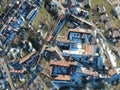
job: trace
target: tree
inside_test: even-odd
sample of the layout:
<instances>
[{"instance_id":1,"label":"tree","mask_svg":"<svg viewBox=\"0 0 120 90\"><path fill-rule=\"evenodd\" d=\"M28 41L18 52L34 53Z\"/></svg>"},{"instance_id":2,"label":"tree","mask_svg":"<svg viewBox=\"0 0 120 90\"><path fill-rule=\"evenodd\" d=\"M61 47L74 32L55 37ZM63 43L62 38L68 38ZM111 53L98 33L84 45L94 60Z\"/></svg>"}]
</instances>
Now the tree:
<instances>
[{"instance_id":1,"label":"tree","mask_svg":"<svg viewBox=\"0 0 120 90\"><path fill-rule=\"evenodd\" d=\"M51 1L52 0L44 0L44 5L45 7L50 5Z\"/></svg>"}]
</instances>

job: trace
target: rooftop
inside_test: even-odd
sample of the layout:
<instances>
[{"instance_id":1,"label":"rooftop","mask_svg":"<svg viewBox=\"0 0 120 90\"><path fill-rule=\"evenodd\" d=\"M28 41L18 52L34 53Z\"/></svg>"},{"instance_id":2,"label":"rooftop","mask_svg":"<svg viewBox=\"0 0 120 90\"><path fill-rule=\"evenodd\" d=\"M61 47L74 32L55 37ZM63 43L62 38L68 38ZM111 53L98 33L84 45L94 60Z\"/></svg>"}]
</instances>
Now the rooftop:
<instances>
[{"instance_id":1,"label":"rooftop","mask_svg":"<svg viewBox=\"0 0 120 90\"><path fill-rule=\"evenodd\" d=\"M58 38L57 41L61 42L61 41L65 42L69 42L69 38L68 38L70 33L72 32L79 33L88 34L92 34L92 31L89 29L85 29L81 28L79 29L69 29L67 33L65 34L64 38ZM54 37L50 37L50 39L52 38Z\"/></svg>"},{"instance_id":2,"label":"rooftop","mask_svg":"<svg viewBox=\"0 0 120 90\"><path fill-rule=\"evenodd\" d=\"M14 69L10 70L10 73L24 73L25 70L12 70Z\"/></svg>"},{"instance_id":3,"label":"rooftop","mask_svg":"<svg viewBox=\"0 0 120 90\"><path fill-rule=\"evenodd\" d=\"M95 53L95 46L94 45L90 45L84 44L86 45L77 45L79 46L72 45L78 48L71 47L73 48L70 50L63 50L63 55L69 55L67 56L72 55L73 55L74 58L74 55L80 55L78 56L83 55L94 55Z\"/></svg>"},{"instance_id":4,"label":"rooftop","mask_svg":"<svg viewBox=\"0 0 120 90\"><path fill-rule=\"evenodd\" d=\"M82 67L82 73L83 73L94 76L98 76L99 75L98 72L90 70L89 70L86 68Z\"/></svg>"},{"instance_id":5,"label":"rooftop","mask_svg":"<svg viewBox=\"0 0 120 90\"><path fill-rule=\"evenodd\" d=\"M79 29L69 29L68 32L72 32L83 33L92 34L92 31L89 29L85 29L81 28Z\"/></svg>"},{"instance_id":6,"label":"rooftop","mask_svg":"<svg viewBox=\"0 0 120 90\"><path fill-rule=\"evenodd\" d=\"M20 60L20 64L21 64L27 61L30 57L36 53L36 51L37 50L31 52L31 53L24 57Z\"/></svg>"},{"instance_id":7,"label":"rooftop","mask_svg":"<svg viewBox=\"0 0 120 90\"><path fill-rule=\"evenodd\" d=\"M71 77L72 76L66 75L59 75L53 79L57 80L68 81L70 81Z\"/></svg>"},{"instance_id":8,"label":"rooftop","mask_svg":"<svg viewBox=\"0 0 120 90\"><path fill-rule=\"evenodd\" d=\"M108 73L111 77L112 76L117 73L116 72L116 71L112 69L111 70L110 69Z\"/></svg>"},{"instance_id":9,"label":"rooftop","mask_svg":"<svg viewBox=\"0 0 120 90\"><path fill-rule=\"evenodd\" d=\"M120 37L120 32L117 30L113 30L112 37L113 38L115 38Z\"/></svg>"},{"instance_id":10,"label":"rooftop","mask_svg":"<svg viewBox=\"0 0 120 90\"><path fill-rule=\"evenodd\" d=\"M62 61L55 60L51 60L50 63L51 67L53 65L59 66L63 66L68 67L71 65L76 66L79 64L75 61L64 61L60 60Z\"/></svg>"}]
</instances>

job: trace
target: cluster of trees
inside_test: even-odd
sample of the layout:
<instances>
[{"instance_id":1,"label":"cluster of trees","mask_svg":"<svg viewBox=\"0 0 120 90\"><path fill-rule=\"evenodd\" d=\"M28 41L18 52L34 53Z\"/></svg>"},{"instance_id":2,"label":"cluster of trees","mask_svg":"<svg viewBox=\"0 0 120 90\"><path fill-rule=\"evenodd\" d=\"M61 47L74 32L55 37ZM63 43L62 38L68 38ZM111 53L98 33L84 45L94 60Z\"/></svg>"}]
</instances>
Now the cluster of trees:
<instances>
[{"instance_id":1,"label":"cluster of trees","mask_svg":"<svg viewBox=\"0 0 120 90\"><path fill-rule=\"evenodd\" d=\"M51 0L44 0L44 5L45 7L50 6Z\"/></svg>"}]
</instances>

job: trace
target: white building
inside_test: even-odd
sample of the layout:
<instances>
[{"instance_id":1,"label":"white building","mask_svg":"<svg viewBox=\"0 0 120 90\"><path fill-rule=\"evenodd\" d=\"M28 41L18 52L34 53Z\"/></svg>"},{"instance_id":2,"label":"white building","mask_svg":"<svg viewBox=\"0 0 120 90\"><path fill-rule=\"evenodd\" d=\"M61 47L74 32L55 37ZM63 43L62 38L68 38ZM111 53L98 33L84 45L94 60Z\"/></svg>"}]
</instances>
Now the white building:
<instances>
[{"instance_id":1,"label":"white building","mask_svg":"<svg viewBox=\"0 0 120 90\"><path fill-rule=\"evenodd\" d=\"M120 18L120 4L118 4L115 8L115 12L117 13L119 20Z\"/></svg>"}]
</instances>

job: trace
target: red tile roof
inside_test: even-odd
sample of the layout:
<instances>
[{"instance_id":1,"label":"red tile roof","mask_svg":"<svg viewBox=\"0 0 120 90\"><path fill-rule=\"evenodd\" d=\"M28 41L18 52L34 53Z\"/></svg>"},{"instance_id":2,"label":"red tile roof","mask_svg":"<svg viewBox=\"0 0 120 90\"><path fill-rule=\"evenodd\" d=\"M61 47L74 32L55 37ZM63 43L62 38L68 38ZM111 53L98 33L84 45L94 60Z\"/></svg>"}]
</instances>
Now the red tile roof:
<instances>
[{"instance_id":1,"label":"red tile roof","mask_svg":"<svg viewBox=\"0 0 120 90\"><path fill-rule=\"evenodd\" d=\"M48 43L49 42L53 39L53 36L49 36L47 39Z\"/></svg>"},{"instance_id":2,"label":"red tile roof","mask_svg":"<svg viewBox=\"0 0 120 90\"><path fill-rule=\"evenodd\" d=\"M11 71L10 69L10 73L24 73L26 71L24 70L16 70L12 69Z\"/></svg>"},{"instance_id":3,"label":"red tile roof","mask_svg":"<svg viewBox=\"0 0 120 90\"><path fill-rule=\"evenodd\" d=\"M26 61L33 55L37 52L35 51L31 52L31 53L24 57L20 60L20 64L24 63Z\"/></svg>"},{"instance_id":4,"label":"red tile roof","mask_svg":"<svg viewBox=\"0 0 120 90\"><path fill-rule=\"evenodd\" d=\"M51 60L50 63L51 67L52 65L61 66L69 67L70 65L77 66L78 64L75 60L74 62L68 61L56 61L58 60L54 61L56 60Z\"/></svg>"},{"instance_id":5,"label":"red tile roof","mask_svg":"<svg viewBox=\"0 0 120 90\"><path fill-rule=\"evenodd\" d=\"M55 78L53 79L58 80L63 80L68 81L72 78L68 75L59 75Z\"/></svg>"},{"instance_id":6,"label":"red tile roof","mask_svg":"<svg viewBox=\"0 0 120 90\"><path fill-rule=\"evenodd\" d=\"M85 50L84 54L94 54L94 45L85 45Z\"/></svg>"}]
</instances>

